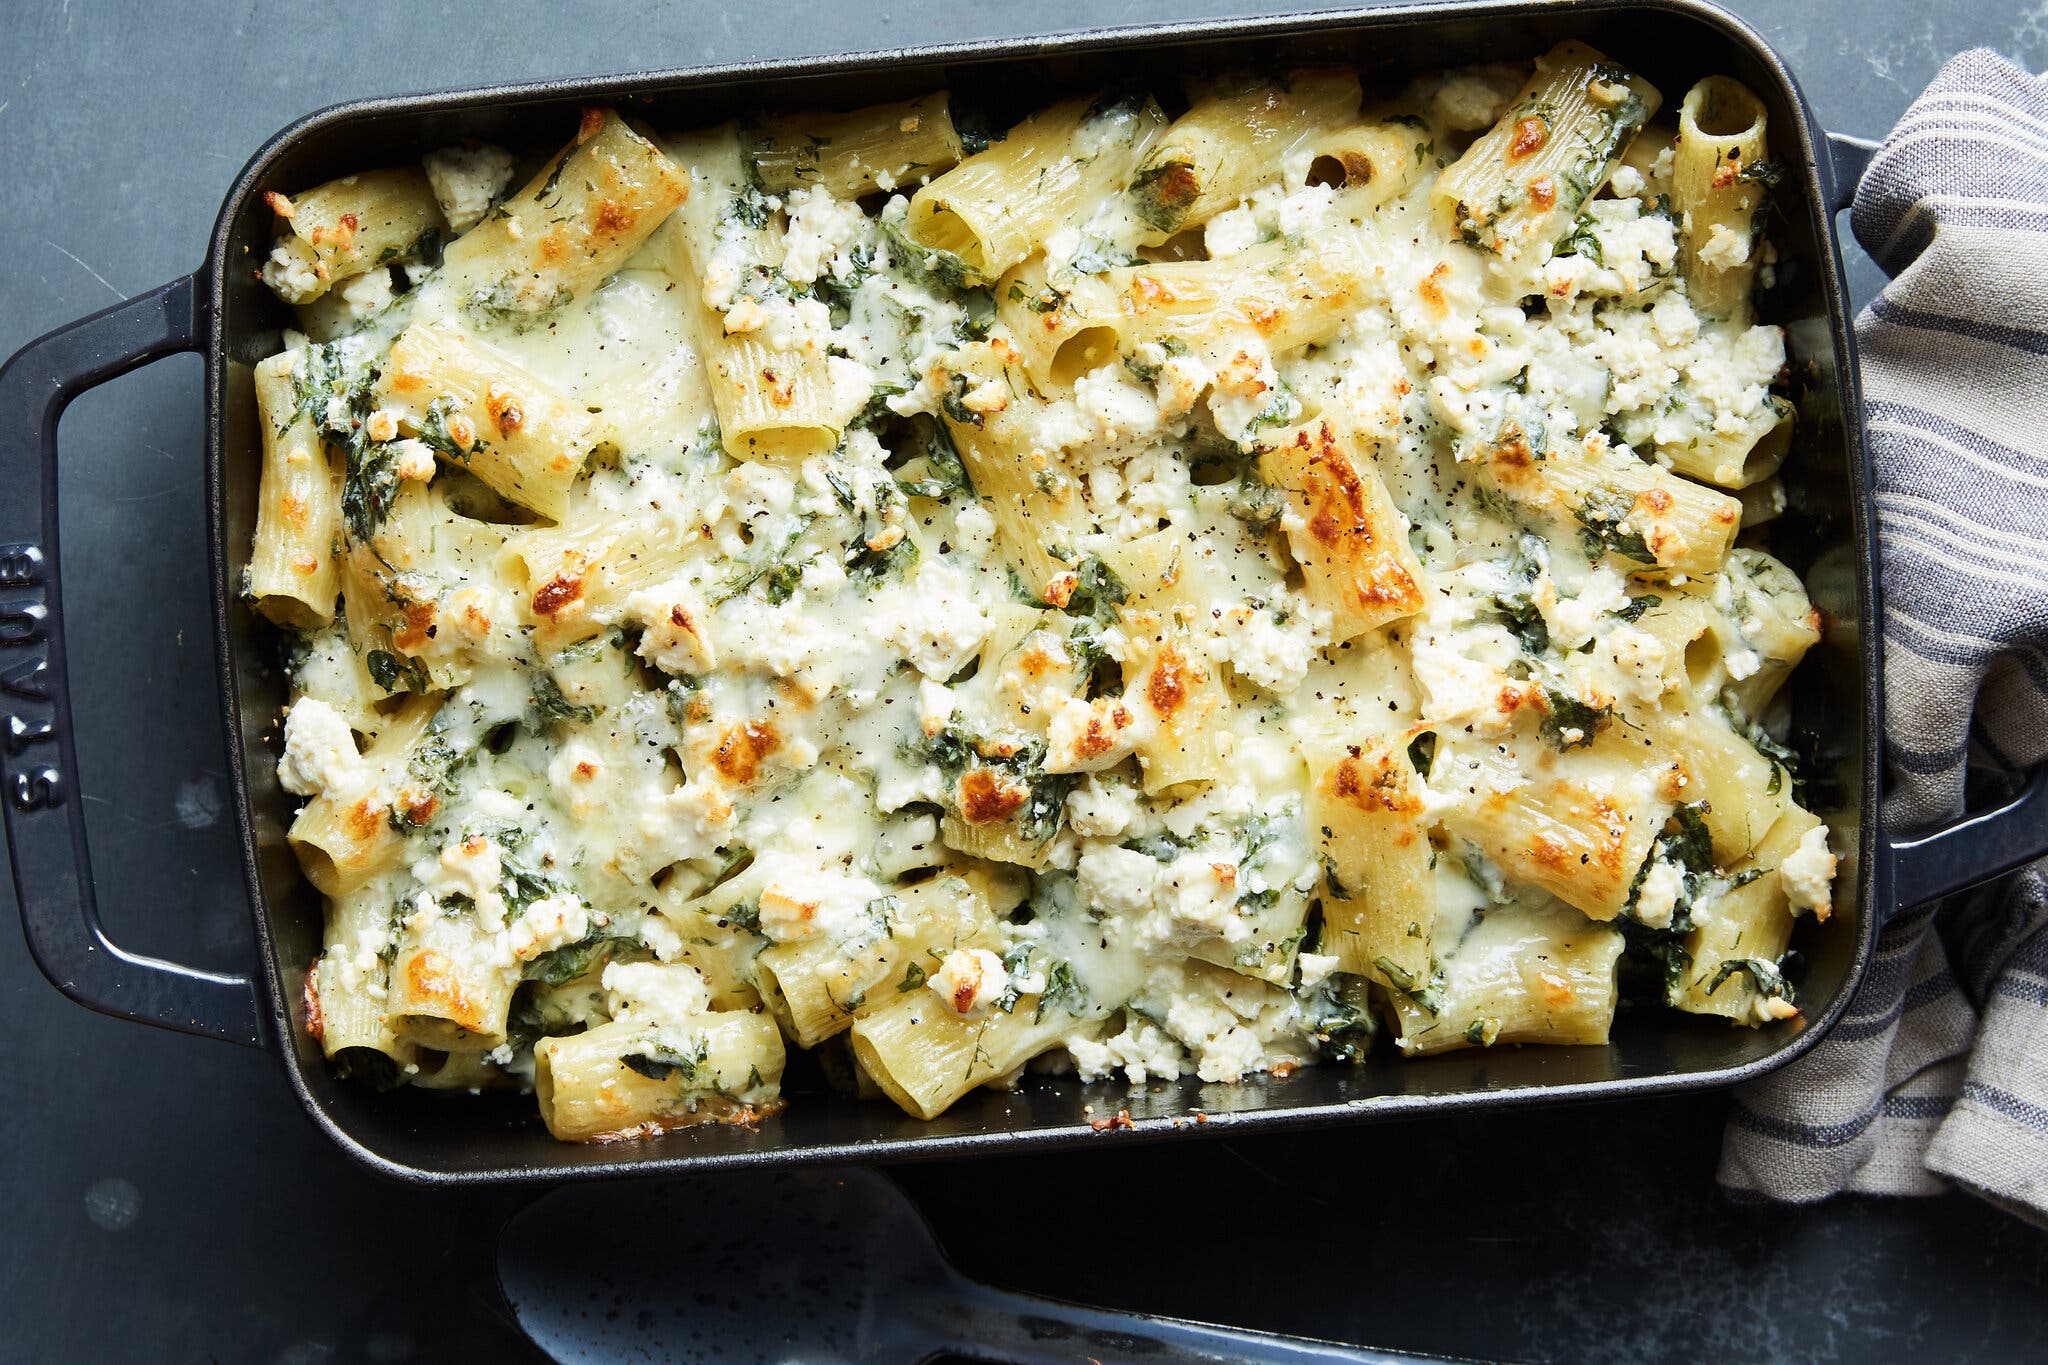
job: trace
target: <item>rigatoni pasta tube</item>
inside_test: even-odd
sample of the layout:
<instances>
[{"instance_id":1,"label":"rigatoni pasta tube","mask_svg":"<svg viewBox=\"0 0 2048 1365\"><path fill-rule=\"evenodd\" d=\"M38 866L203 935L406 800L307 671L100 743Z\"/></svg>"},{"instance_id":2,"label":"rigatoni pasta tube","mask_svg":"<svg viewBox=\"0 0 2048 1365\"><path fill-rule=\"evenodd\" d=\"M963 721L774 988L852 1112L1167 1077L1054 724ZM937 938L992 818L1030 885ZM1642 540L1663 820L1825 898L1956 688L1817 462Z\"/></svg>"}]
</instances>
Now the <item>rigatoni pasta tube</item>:
<instances>
[{"instance_id":1,"label":"rigatoni pasta tube","mask_svg":"<svg viewBox=\"0 0 2048 1365\"><path fill-rule=\"evenodd\" d=\"M443 911L414 927L410 919L400 933L387 987L386 1009L396 1036L418 1046L453 1052L488 1052L506 1042L506 1019L521 975L510 951L496 952L496 936L482 929L473 912Z\"/></svg>"},{"instance_id":2,"label":"rigatoni pasta tube","mask_svg":"<svg viewBox=\"0 0 2048 1365\"><path fill-rule=\"evenodd\" d=\"M1500 445L1482 458L1487 479L1508 499L1557 526L1578 531L1590 554L1635 573L1655 569L1694 575L1715 572L1724 563L1740 525L1741 505L1736 499L1700 486L1606 444L1597 436L1584 445L1555 449L1539 457L1524 439Z\"/></svg>"},{"instance_id":3,"label":"rigatoni pasta tube","mask_svg":"<svg viewBox=\"0 0 2048 1365\"><path fill-rule=\"evenodd\" d=\"M1311 183L1329 185L1339 191L1341 208L1352 214L1364 213L1398 197L1415 184L1428 164L1432 145L1427 126L1417 119L1392 118L1357 123L1316 133L1305 148L1312 155L1307 174Z\"/></svg>"},{"instance_id":4,"label":"rigatoni pasta tube","mask_svg":"<svg viewBox=\"0 0 2048 1365\"><path fill-rule=\"evenodd\" d=\"M1511 879L1540 887L1595 919L1612 920L1626 904L1636 872L1679 798L1686 795L1692 779L1685 765L1643 738L1624 738L1613 725L1583 747L1548 757L1534 773L1490 744L1463 744L1440 749L1432 770L1432 787L1446 794L1440 814L1446 829L1479 847Z\"/></svg>"},{"instance_id":5,"label":"rigatoni pasta tube","mask_svg":"<svg viewBox=\"0 0 2048 1365\"><path fill-rule=\"evenodd\" d=\"M689 192L689 180L656 146L632 130L613 110L586 109L575 142L552 158L528 184L447 248L436 284L475 322L484 325L503 323L521 331L538 324L612 275L657 229Z\"/></svg>"},{"instance_id":6,"label":"rigatoni pasta tube","mask_svg":"<svg viewBox=\"0 0 2048 1365\"><path fill-rule=\"evenodd\" d=\"M329 898L350 893L403 857L404 839L391 825L392 779L405 772L409 758L441 705L440 697L412 697L391 714L389 722L361 758L370 779L365 785L326 789L307 803L287 830L287 839L308 881Z\"/></svg>"},{"instance_id":7,"label":"rigatoni pasta tube","mask_svg":"<svg viewBox=\"0 0 2048 1365\"><path fill-rule=\"evenodd\" d=\"M1083 375L1118 359L1121 341L1117 291L1095 274L1064 277L1056 284L1048 280L1043 256L1036 256L1007 273L995 286L997 316L1008 328L1022 356L1022 367L1041 394L1069 387Z\"/></svg>"},{"instance_id":8,"label":"rigatoni pasta tube","mask_svg":"<svg viewBox=\"0 0 2048 1365\"><path fill-rule=\"evenodd\" d=\"M1440 175L1431 194L1455 233L1471 245L1521 263L1540 264L1545 249L1567 235L1584 201L1603 185L1617 158L1662 101L1656 88L1583 43L1568 40L1538 59L1536 71L1497 122Z\"/></svg>"},{"instance_id":9,"label":"rigatoni pasta tube","mask_svg":"<svg viewBox=\"0 0 2048 1365\"><path fill-rule=\"evenodd\" d=\"M957 256L975 273L991 280L1030 255L1056 230L1092 202L1122 186L1167 124L1156 103L1148 97L1099 104L1082 97L1061 102L1021 122L1003 139L922 187L910 200L906 231L920 245Z\"/></svg>"},{"instance_id":10,"label":"rigatoni pasta tube","mask_svg":"<svg viewBox=\"0 0 2048 1365\"><path fill-rule=\"evenodd\" d=\"M1281 80L1243 79L1212 83L1208 91L1198 94L1187 113L1176 119L1145 158L1131 181L1131 195L1149 232L1139 240L1154 245L1229 208L1272 179L1290 151L1318 132L1354 118L1361 97L1358 77L1349 69L1294 70Z\"/></svg>"},{"instance_id":11,"label":"rigatoni pasta tube","mask_svg":"<svg viewBox=\"0 0 2048 1365\"><path fill-rule=\"evenodd\" d=\"M1357 229L1338 227L1310 243L1269 242L1220 260L1118 267L1101 276L1119 295L1119 340L1125 352L1145 341L1179 341L1214 366L1224 364L1251 338L1275 354L1321 342L1341 328L1359 306L1363 283L1372 268Z\"/></svg>"},{"instance_id":12,"label":"rigatoni pasta tube","mask_svg":"<svg viewBox=\"0 0 2048 1365\"><path fill-rule=\"evenodd\" d=\"M1318 749L1311 758L1312 785L1307 802L1308 825L1316 833L1324 868L1322 951L1337 956L1339 970L1409 991L1429 981L1434 965L1432 941L1436 904L1431 865L1435 855L1425 827L1422 783L1399 738Z\"/></svg>"},{"instance_id":13,"label":"rigatoni pasta tube","mask_svg":"<svg viewBox=\"0 0 2048 1365\"><path fill-rule=\"evenodd\" d=\"M1786 998L1776 967L1789 945L1795 920L1778 868L1810 830L1822 826L1819 817L1792 805L1748 858L1727 869L1737 884L1720 896L1690 909L1694 927L1683 942L1689 964L1668 992L1671 1005L1688 1012L1719 1015L1741 1024L1761 1023L1798 1013Z\"/></svg>"},{"instance_id":14,"label":"rigatoni pasta tube","mask_svg":"<svg viewBox=\"0 0 2048 1365\"><path fill-rule=\"evenodd\" d=\"M1794 407L1784 399L1771 395L1746 417L1735 419L1732 430L1723 431L1704 419L1697 430L1684 440L1657 443L1657 450L1676 472L1731 490L1740 490L1774 476L1787 457L1797 421Z\"/></svg>"},{"instance_id":15,"label":"rigatoni pasta tube","mask_svg":"<svg viewBox=\"0 0 2048 1365\"><path fill-rule=\"evenodd\" d=\"M568 511L568 493L590 452L604 436L603 424L532 374L443 322L415 324L395 341L378 387L379 401L397 413L403 426L445 458L455 461L507 499L557 521Z\"/></svg>"},{"instance_id":16,"label":"rigatoni pasta tube","mask_svg":"<svg viewBox=\"0 0 2048 1365\"><path fill-rule=\"evenodd\" d=\"M257 518L248 571L248 596L265 616L281 625L303 630L332 622L340 583L334 547L340 528L339 495L334 474L312 415L300 410L294 380L306 354L301 348L269 357L254 367L254 388L263 435Z\"/></svg>"},{"instance_id":17,"label":"rigatoni pasta tube","mask_svg":"<svg viewBox=\"0 0 2048 1365\"><path fill-rule=\"evenodd\" d=\"M1100 1030L1100 1024L1083 1025L1056 1006L1047 1008L1039 1018L1039 996L1025 995L1007 1013L986 1007L971 1015L961 1015L930 989L906 993L857 1019L850 1030L854 1054L860 1066L889 1097L914 1118L934 1119L977 1085L1002 1077L1067 1037Z\"/></svg>"},{"instance_id":18,"label":"rigatoni pasta tube","mask_svg":"<svg viewBox=\"0 0 2048 1365\"><path fill-rule=\"evenodd\" d=\"M1569 910L1557 907L1539 910L1510 907L1491 910L1477 922L1445 965L1443 980L1435 990L1391 993L1396 1043L1405 1055L1423 1055L1464 1047L1511 1043L1598 1045L1607 1043L1617 1002L1616 963L1624 946L1623 935L1611 926L1589 923Z\"/></svg>"},{"instance_id":19,"label":"rigatoni pasta tube","mask_svg":"<svg viewBox=\"0 0 2048 1365\"><path fill-rule=\"evenodd\" d=\"M1792 783L1789 773L1732 729L1717 712L1698 706L1686 711L1667 711L1648 723L1661 751L1682 758L1695 778L1687 800L1704 803L1702 818L1711 836L1716 865L1727 866L1748 855L1770 831L1793 801Z\"/></svg>"},{"instance_id":20,"label":"rigatoni pasta tube","mask_svg":"<svg viewBox=\"0 0 2048 1365\"><path fill-rule=\"evenodd\" d=\"M808 1048L850 1025L856 1015L871 1012L897 996L917 990L948 952L992 932L994 921L985 900L967 880L945 874L889 892L897 904L885 934L851 945L820 936L774 944L760 952L755 968L764 996L799 1046Z\"/></svg>"},{"instance_id":21,"label":"rigatoni pasta tube","mask_svg":"<svg viewBox=\"0 0 2048 1365\"><path fill-rule=\"evenodd\" d=\"M1746 327L1752 315L1750 298L1757 264L1758 216L1766 201L1767 115L1761 101L1741 83L1725 76L1711 76L1690 87L1680 107L1672 167L1672 197L1680 216L1683 269L1689 300L1701 315Z\"/></svg>"},{"instance_id":22,"label":"rigatoni pasta tube","mask_svg":"<svg viewBox=\"0 0 2048 1365\"><path fill-rule=\"evenodd\" d=\"M290 232L279 239L263 276L287 303L306 304L322 296L334 285L411 253L423 238L445 226L438 204L425 174L417 168L394 168L345 176L291 197L272 192L264 198Z\"/></svg>"},{"instance_id":23,"label":"rigatoni pasta tube","mask_svg":"<svg viewBox=\"0 0 2048 1365\"><path fill-rule=\"evenodd\" d=\"M1290 513L1281 520L1292 554L1304 573L1304 596L1332 614L1331 638L1338 643L1420 611L1426 604L1421 567L1408 541L1404 521L1356 434L1345 440L1335 422L1321 417L1260 444L1259 477L1285 493Z\"/></svg>"},{"instance_id":24,"label":"rigatoni pasta tube","mask_svg":"<svg viewBox=\"0 0 2048 1365\"><path fill-rule=\"evenodd\" d=\"M685 169L694 188L667 232L670 273L683 285L723 443L729 451L753 458L796 461L833 448L850 414L834 388L824 344L815 336L777 338L768 324L774 312L792 307L774 288L783 259L782 230L748 179L735 128L730 124L669 142L669 150Z\"/></svg>"},{"instance_id":25,"label":"rigatoni pasta tube","mask_svg":"<svg viewBox=\"0 0 2048 1365\"><path fill-rule=\"evenodd\" d=\"M760 186L773 193L808 185L822 186L836 198L851 199L879 190L892 191L915 180L931 178L955 166L965 151L951 116L949 94L942 92L842 113L795 113L763 119L745 126L745 148Z\"/></svg>"},{"instance_id":26,"label":"rigatoni pasta tube","mask_svg":"<svg viewBox=\"0 0 2048 1365\"><path fill-rule=\"evenodd\" d=\"M1127 703L1147 720L1137 747L1144 791L1150 795L1189 782L1219 780L1228 774L1228 764L1219 740L1233 703L1217 665L1210 660L1184 627L1163 613L1141 610L1124 612L1123 628L1131 641L1131 658L1125 663Z\"/></svg>"},{"instance_id":27,"label":"rigatoni pasta tube","mask_svg":"<svg viewBox=\"0 0 2048 1365\"><path fill-rule=\"evenodd\" d=\"M1078 542L1088 526L1079 483L1042 440L1044 403L1020 383L1012 383L1007 369L1008 349L980 342L959 351L959 399L944 406L944 423L976 491L998 524L1001 545L1032 595L1042 595L1055 575L1079 561Z\"/></svg>"},{"instance_id":28,"label":"rigatoni pasta tube","mask_svg":"<svg viewBox=\"0 0 2048 1365\"><path fill-rule=\"evenodd\" d=\"M704 1122L750 1122L776 1100L787 1056L779 1032L765 1015L726 1011L697 1015L684 1024L653 1030L638 1022L614 1021L575 1035L544 1039L535 1046L535 1091L543 1121L556 1139L587 1142L654 1134Z\"/></svg>"}]
</instances>

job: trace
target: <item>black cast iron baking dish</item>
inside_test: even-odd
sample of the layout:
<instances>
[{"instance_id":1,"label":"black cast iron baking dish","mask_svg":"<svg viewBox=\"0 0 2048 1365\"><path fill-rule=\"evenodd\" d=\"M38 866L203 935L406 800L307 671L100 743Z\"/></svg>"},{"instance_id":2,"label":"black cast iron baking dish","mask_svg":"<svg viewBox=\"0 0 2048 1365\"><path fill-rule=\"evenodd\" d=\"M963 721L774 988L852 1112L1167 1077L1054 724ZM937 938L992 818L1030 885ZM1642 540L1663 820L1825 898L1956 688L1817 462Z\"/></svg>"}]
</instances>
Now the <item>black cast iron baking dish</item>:
<instances>
[{"instance_id":1,"label":"black cast iron baking dish","mask_svg":"<svg viewBox=\"0 0 2048 1365\"><path fill-rule=\"evenodd\" d=\"M1135 1135L1218 1133L1725 1085L1758 1076L1808 1049L1841 1015L1887 915L2048 853L2048 773L2002 807L1903 843L1879 836L1881 683L1877 645L1882 604L1852 341L1834 224L1869 156L1868 146L1822 133L1784 62L1741 22L1699 0L1488 1L1112 30L1048 38L521 85L364 101L315 113L279 133L252 158L224 202L204 263L194 273L32 342L0 369L0 694L7 716L0 799L27 938L42 971L73 999L107 1013L274 1050L306 1112L351 1155L390 1175L438 1184L655 1172L722 1166L900 1160L1100 1141L1087 1119L1127 1106ZM1775 546L1814 582L1829 638L1799 670L1797 724L1834 756L1841 807L1830 815L1845 857L1836 918L1802 938L1804 1019L1757 1031L1662 1012L1624 1018L1607 1048L1507 1048L1317 1069L1225 1088L1184 1081L1135 1090L1046 1078L1010 1095L981 1090L934 1123L912 1121L888 1106L793 1094L789 1110L758 1128L708 1127L645 1142L581 1148L551 1141L526 1098L376 1092L335 1079L304 1029L300 988L320 942L321 908L283 842L291 803L273 780L275 721L285 697L274 636L234 592L253 526L259 450L250 369L277 348L287 313L253 277L272 232L263 189L289 190L475 136L517 145L558 142L584 102L605 101L663 128L716 121L749 106L851 107L948 85L1018 114L1060 91L1137 77L1165 85L1193 66L1350 61L1370 83L1455 63L1524 57L1569 37L1583 38L1640 70L1674 98L1702 74L1729 73L1759 92L1770 112L1774 158L1786 166L1771 234L1784 258L1771 319L1785 326L1801 384L1802 438L1791 472L1793 512ZM81 811L57 569L57 419L77 392L179 350L206 356L206 474L219 681L242 854L262 960L253 977L211 974L122 952L99 929Z\"/></svg>"}]
</instances>

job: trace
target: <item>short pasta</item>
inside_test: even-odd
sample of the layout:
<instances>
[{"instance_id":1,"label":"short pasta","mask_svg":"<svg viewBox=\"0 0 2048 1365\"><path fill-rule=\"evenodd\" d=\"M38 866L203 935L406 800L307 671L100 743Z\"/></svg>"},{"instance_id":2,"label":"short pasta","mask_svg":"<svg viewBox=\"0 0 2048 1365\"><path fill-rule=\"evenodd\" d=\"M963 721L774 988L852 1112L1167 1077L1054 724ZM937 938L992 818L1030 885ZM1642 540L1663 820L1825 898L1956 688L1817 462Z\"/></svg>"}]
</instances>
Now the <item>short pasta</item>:
<instances>
[{"instance_id":1,"label":"short pasta","mask_svg":"<svg viewBox=\"0 0 2048 1365\"><path fill-rule=\"evenodd\" d=\"M1822 629L1796 573L1771 552L1798 427L1771 305L1766 114L1753 95L1716 76L1657 126L1660 92L1608 55L1567 43L1511 76L1499 66L1376 89L1349 69L1204 74L1183 89L1064 98L996 122L959 90L848 111L757 112L712 129L649 128L594 108L549 156L469 145L285 197L269 278L300 323L255 371L265 454L247 597L291 636L278 784L302 803L288 840L330 911L303 1008L334 1064L387 1085L526 1088L562 1140L643 1139L703 1122L769 1123L811 1077L928 1120L980 1087L1020 1085L1041 1058L1094 1080L1230 1082L1383 1053L1606 1041L1624 995L1748 1026L1798 1013L1788 954L1797 920L1832 910L1834 838L1786 741L1784 689Z\"/></svg>"}]
</instances>

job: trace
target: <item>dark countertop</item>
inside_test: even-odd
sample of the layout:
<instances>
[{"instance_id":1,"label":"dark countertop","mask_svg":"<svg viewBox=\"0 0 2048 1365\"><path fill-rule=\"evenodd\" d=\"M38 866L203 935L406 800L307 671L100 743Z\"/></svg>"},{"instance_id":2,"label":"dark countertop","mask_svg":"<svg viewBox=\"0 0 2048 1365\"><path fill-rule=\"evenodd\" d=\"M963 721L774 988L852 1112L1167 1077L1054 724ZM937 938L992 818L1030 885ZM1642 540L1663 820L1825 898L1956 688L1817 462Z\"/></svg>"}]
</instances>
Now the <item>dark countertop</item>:
<instances>
[{"instance_id":1,"label":"dark countertop","mask_svg":"<svg viewBox=\"0 0 2048 1365\"><path fill-rule=\"evenodd\" d=\"M965 1267L992 1280L1134 1308L1468 1355L1596 1361L1686 1357L2000 1360L2048 1355L2048 1237L1958 1196L1914 1203L1848 1199L1804 1210L1732 1206L1711 1185L1722 1099L1708 1096L1233 1141L925 1167L902 1172ZM0 928L0 1149L9 1153L0 1182L0 1357L25 1360L426 1361L527 1358L493 1289L492 1241L520 1192L425 1193L381 1181L350 1165L300 1114L268 1056L97 1017L65 1001L39 977L12 928ZM231 176L267 135L303 112L350 96L487 82L1248 11L1258 0L1057 0L1007 11L913 0L867 5L501 2L486 9L416 0L358 0L350 6L19 0L0 11L0 167L0 356L41 332L193 268ZM90 833L109 927L125 946L218 968L244 967L251 936L228 824L203 558L200 365L188 355L85 395L64 422L64 570ZM1789 57L1828 127L1877 136L1949 53L1983 42L2038 68L2048 64L2048 10L2035 0L1748 0L1738 4ZM989 1199L1007 1212L1001 1239L975 1232Z\"/></svg>"}]
</instances>

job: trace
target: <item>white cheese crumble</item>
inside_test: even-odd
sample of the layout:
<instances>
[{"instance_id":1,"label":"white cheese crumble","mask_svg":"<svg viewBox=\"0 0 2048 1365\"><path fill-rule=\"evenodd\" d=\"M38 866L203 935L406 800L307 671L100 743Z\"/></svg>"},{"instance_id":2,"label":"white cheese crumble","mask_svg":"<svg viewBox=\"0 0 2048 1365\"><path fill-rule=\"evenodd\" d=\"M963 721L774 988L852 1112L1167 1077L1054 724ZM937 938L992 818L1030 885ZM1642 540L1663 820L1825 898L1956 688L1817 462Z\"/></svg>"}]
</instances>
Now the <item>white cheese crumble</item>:
<instances>
[{"instance_id":1,"label":"white cheese crumble","mask_svg":"<svg viewBox=\"0 0 2048 1365\"><path fill-rule=\"evenodd\" d=\"M1672 923L1678 899L1683 890L1683 871L1669 860L1658 860L1647 872L1639 890L1635 917L1648 928L1667 929Z\"/></svg>"},{"instance_id":2,"label":"white cheese crumble","mask_svg":"<svg viewBox=\"0 0 2048 1365\"><path fill-rule=\"evenodd\" d=\"M330 704L309 695L295 702L287 713L284 732L286 746L277 766L280 784L289 793L310 798L329 791L353 792L369 781L369 770L358 751L350 725Z\"/></svg>"},{"instance_id":3,"label":"white cheese crumble","mask_svg":"<svg viewBox=\"0 0 2048 1365\"><path fill-rule=\"evenodd\" d=\"M1780 882L1794 911L1813 912L1818 918L1826 918L1831 908L1831 885L1838 869L1838 859L1829 849L1826 826L1815 826L1804 834L1798 846L1784 858L1779 868Z\"/></svg>"},{"instance_id":4,"label":"white cheese crumble","mask_svg":"<svg viewBox=\"0 0 2048 1365\"><path fill-rule=\"evenodd\" d=\"M503 148L488 144L472 146L449 146L429 153L421 159L427 178L450 229L459 235L479 223L508 186L515 169L514 157Z\"/></svg>"},{"instance_id":5,"label":"white cheese crumble","mask_svg":"<svg viewBox=\"0 0 2048 1365\"><path fill-rule=\"evenodd\" d=\"M1000 956L984 948L956 948L947 953L936 971L928 976L926 986L957 1014L968 1015L985 1009L1004 993L1011 982Z\"/></svg>"},{"instance_id":6,"label":"white cheese crumble","mask_svg":"<svg viewBox=\"0 0 2048 1365\"><path fill-rule=\"evenodd\" d=\"M758 862L766 864L768 873L759 898L760 931L775 943L792 942L820 935L837 942L864 936L877 928L868 908L884 896L883 889L867 877L840 869L809 866L788 854L777 851L762 855Z\"/></svg>"},{"instance_id":7,"label":"white cheese crumble","mask_svg":"<svg viewBox=\"0 0 2048 1365\"><path fill-rule=\"evenodd\" d=\"M611 963L605 965L599 981L608 998L607 1006L612 1018L661 1028L685 1026L709 1010L711 1001L709 986L699 969L683 963Z\"/></svg>"},{"instance_id":8,"label":"white cheese crumble","mask_svg":"<svg viewBox=\"0 0 2048 1365\"><path fill-rule=\"evenodd\" d=\"M586 937L590 930L588 910L577 896L565 893L540 899L529 905L525 913L510 925L510 946L515 957L523 962Z\"/></svg>"}]
</instances>

